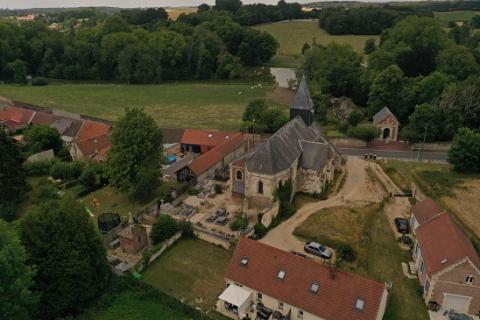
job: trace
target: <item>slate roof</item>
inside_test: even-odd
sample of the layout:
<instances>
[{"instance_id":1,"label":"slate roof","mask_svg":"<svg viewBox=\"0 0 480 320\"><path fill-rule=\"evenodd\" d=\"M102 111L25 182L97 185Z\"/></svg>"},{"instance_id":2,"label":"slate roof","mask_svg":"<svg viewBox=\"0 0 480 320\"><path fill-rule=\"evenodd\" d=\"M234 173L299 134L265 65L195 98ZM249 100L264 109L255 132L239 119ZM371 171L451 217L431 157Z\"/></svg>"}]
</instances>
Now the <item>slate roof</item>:
<instances>
[{"instance_id":1,"label":"slate roof","mask_svg":"<svg viewBox=\"0 0 480 320\"><path fill-rule=\"evenodd\" d=\"M312 110L313 108L313 102L311 98L306 79L304 74L301 80L296 93L293 104L291 108L294 109L299 109Z\"/></svg>"},{"instance_id":2,"label":"slate roof","mask_svg":"<svg viewBox=\"0 0 480 320\"><path fill-rule=\"evenodd\" d=\"M385 107L383 108L373 116L373 122L375 125L380 123L382 121L388 116L391 115L394 119L395 121L399 123L398 119L396 117L388 108L389 107Z\"/></svg>"},{"instance_id":3,"label":"slate roof","mask_svg":"<svg viewBox=\"0 0 480 320\"><path fill-rule=\"evenodd\" d=\"M58 132L62 135L69 129L73 122L73 120L64 118L58 118L54 120L54 121L50 126L53 128L57 129Z\"/></svg>"},{"instance_id":4,"label":"slate roof","mask_svg":"<svg viewBox=\"0 0 480 320\"><path fill-rule=\"evenodd\" d=\"M300 143L303 151L300 160L300 167L317 171L321 171L330 158L331 159L333 155L333 151L329 143L325 143L306 141L301 140Z\"/></svg>"},{"instance_id":5,"label":"slate roof","mask_svg":"<svg viewBox=\"0 0 480 320\"><path fill-rule=\"evenodd\" d=\"M413 206L412 211L419 225L421 225L427 222L441 213L446 211L430 198L427 198L417 203Z\"/></svg>"},{"instance_id":6,"label":"slate roof","mask_svg":"<svg viewBox=\"0 0 480 320\"><path fill-rule=\"evenodd\" d=\"M268 174L274 174L289 168L294 161L299 158L302 153L302 148L299 140L314 141L319 137L319 132L313 127L308 127L300 117L296 117L290 121L273 135L255 152L246 160L246 166L248 171L252 172Z\"/></svg>"},{"instance_id":7,"label":"slate roof","mask_svg":"<svg viewBox=\"0 0 480 320\"><path fill-rule=\"evenodd\" d=\"M435 217L425 224L418 227L416 231L417 239L421 250L421 254L428 274L432 275L468 257L475 266L480 269L480 259L476 251L472 245L469 239L460 229L455 223L448 213L443 213Z\"/></svg>"},{"instance_id":8,"label":"slate roof","mask_svg":"<svg viewBox=\"0 0 480 320\"><path fill-rule=\"evenodd\" d=\"M54 121L55 120L53 115L48 113L44 112L37 111L33 117L31 124L35 125L39 125L50 126Z\"/></svg>"},{"instance_id":9,"label":"slate roof","mask_svg":"<svg viewBox=\"0 0 480 320\"><path fill-rule=\"evenodd\" d=\"M181 142L184 131L184 129L178 128L161 128L163 140L162 141L163 144L175 143L179 143Z\"/></svg>"},{"instance_id":10,"label":"slate roof","mask_svg":"<svg viewBox=\"0 0 480 320\"><path fill-rule=\"evenodd\" d=\"M326 320L373 320L377 318L385 288L385 284L340 270L334 270L311 259L306 258L278 249L248 238L242 237L238 243L233 257L230 262L226 278L234 282L269 296ZM360 311L354 307L358 298L364 301L364 308ZM320 287L316 293L309 291L314 282ZM285 271L285 276L282 280L277 277L280 270ZM241 262L245 257L249 259L247 265L242 265Z\"/></svg>"}]
</instances>

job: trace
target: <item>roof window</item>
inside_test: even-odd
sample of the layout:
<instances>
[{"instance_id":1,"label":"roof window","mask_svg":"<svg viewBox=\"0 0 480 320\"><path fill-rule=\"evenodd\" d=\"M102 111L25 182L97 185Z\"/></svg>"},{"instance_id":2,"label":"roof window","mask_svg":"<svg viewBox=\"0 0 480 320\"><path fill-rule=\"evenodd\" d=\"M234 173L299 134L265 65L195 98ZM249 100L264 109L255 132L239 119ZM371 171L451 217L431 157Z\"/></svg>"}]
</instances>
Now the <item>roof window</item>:
<instances>
[{"instance_id":1,"label":"roof window","mask_svg":"<svg viewBox=\"0 0 480 320\"><path fill-rule=\"evenodd\" d=\"M248 257L244 256L241 261L240 263L241 265L246 267L248 265L249 259Z\"/></svg>"},{"instance_id":2,"label":"roof window","mask_svg":"<svg viewBox=\"0 0 480 320\"><path fill-rule=\"evenodd\" d=\"M285 271L281 270L278 272L277 278L281 280L284 280L286 274Z\"/></svg>"},{"instance_id":3,"label":"roof window","mask_svg":"<svg viewBox=\"0 0 480 320\"><path fill-rule=\"evenodd\" d=\"M358 298L356 301L355 305L355 309L362 311L364 310L365 301L362 299Z\"/></svg>"},{"instance_id":4,"label":"roof window","mask_svg":"<svg viewBox=\"0 0 480 320\"><path fill-rule=\"evenodd\" d=\"M319 284L314 282L311 284L310 291L310 292L315 293L317 293L319 290Z\"/></svg>"}]
</instances>

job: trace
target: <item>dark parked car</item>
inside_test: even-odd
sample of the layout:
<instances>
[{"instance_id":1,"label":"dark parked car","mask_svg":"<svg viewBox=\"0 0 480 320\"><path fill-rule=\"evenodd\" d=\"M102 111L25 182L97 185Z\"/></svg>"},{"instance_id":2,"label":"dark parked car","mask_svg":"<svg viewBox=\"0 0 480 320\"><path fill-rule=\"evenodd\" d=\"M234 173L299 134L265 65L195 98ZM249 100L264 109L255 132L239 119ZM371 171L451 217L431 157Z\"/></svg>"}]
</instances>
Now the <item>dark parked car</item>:
<instances>
[{"instance_id":1,"label":"dark parked car","mask_svg":"<svg viewBox=\"0 0 480 320\"><path fill-rule=\"evenodd\" d=\"M394 222L398 232L404 234L409 233L409 221L403 218L395 218Z\"/></svg>"},{"instance_id":2,"label":"dark parked car","mask_svg":"<svg viewBox=\"0 0 480 320\"><path fill-rule=\"evenodd\" d=\"M413 243L412 239L408 236L404 234L403 235L399 237L399 241L404 244L409 245L413 244Z\"/></svg>"},{"instance_id":3,"label":"dark parked car","mask_svg":"<svg viewBox=\"0 0 480 320\"><path fill-rule=\"evenodd\" d=\"M473 320L473 318L467 315L454 313L450 313L449 316L449 320Z\"/></svg>"},{"instance_id":4,"label":"dark parked car","mask_svg":"<svg viewBox=\"0 0 480 320\"><path fill-rule=\"evenodd\" d=\"M304 247L304 250L307 252L320 257L324 259L330 259L332 255L332 251L324 246L318 243L314 242L307 242Z\"/></svg>"}]
</instances>

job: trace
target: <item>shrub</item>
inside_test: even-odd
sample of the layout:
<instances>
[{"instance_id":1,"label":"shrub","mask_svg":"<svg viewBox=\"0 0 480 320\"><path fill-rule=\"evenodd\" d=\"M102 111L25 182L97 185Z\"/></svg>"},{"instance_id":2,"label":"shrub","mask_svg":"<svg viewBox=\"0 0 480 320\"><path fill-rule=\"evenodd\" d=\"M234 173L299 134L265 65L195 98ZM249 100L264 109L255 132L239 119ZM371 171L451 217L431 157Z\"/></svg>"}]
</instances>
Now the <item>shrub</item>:
<instances>
[{"instance_id":1,"label":"shrub","mask_svg":"<svg viewBox=\"0 0 480 320\"><path fill-rule=\"evenodd\" d=\"M267 227L260 222L258 222L254 227L254 232L258 240L264 237L267 233Z\"/></svg>"},{"instance_id":2,"label":"shrub","mask_svg":"<svg viewBox=\"0 0 480 320\"><path fill-rule=\"evenodd\" d=\"M347 134L348 136L363 140L363 141L370 142L381 134L379 128L372 126L359 126L357 127L351 127L347 130Z\"/></svg>"},{"instance_id":3,"label":"shrub","mask_svg":"<svg viewBox=\"0 0 480 320\"><path fill-rule=\"evenodd\" d=\"M73 162L69 163L65 162L55 162L55 164L51 167L50 174L53 178L57 179L61 179L65 181L76 179L81 175L82 171L82 164L78 162Z\"/></svg>"},{"instance_id":4,"label":"shrub","mask_svg":"<svg viewBox=\"0 0 480 320\"><path fill-rule=\"evenodd\" d=\"M349 124L354 127L358 125L361 121L363 117L362 113L358 111L353 111L348 115L348 119L347 119Z\"/></svg>"},{"instance_id":5,"label":"shrub","mask_svg":"<svg viewBox=\"0 0 480 320\"><path fill-rule=\"evenodd\" d=\"M48 80L46 78L42 77L34 77L32 81L32 86L47 86L48 84Z\"/></svg>"},{"instance_id":6,"label":"shrub","mask_svg":"<svg viewBox=\"0 0 480 320\"><path fill-rule=\"evenodd\" d=\"M232 231L245 230L248 226L248 220L243 216L237 216L235 220L230 223L230 228Z\"/></svg>"},{"instance_id":7,"label":"shrub","mask_svg":"<svg viewBox=\"0 0 480 320\"><path fill-rule=\"evenodd\" d=\"M96 171L94 167L89 165L84 168L79 178L80 183L83 185L88 188L93 188L96 184L97 179L96 178Z\"/></svg>"},{"instance_id":8,"label":"shrub","mask_svg":"<svg viewBox=\"0 0 480 320\"><path fill-rule=\"evenodd\" d=\"M153 225L150 237L153 243L153 244L157 244L170 238L176 234L180 229L179 225L175 219L168 215L162 214Z\"/></svg>"},{"instance_id":9,"label":"shrub","mask_svg":"<svg viewBox=\"0 0 480 320\"><path fill-rule=\"evenodd\" d=\"M179 227L182 232L182 238L187 239L192 239L196 238L196 234L195 236L193 225L191 221L185 220L181 220L179 223Z\"/></svg>"},{"instance_id":10,"label":"shrub","mask_svg":"<svg viewBox=\"0 0 480 320\"><path fill-rule=\"evenodd\" d=\"M448 153L448 162L453 165L453 170L460 172L469 172L471 173L480 172L480 134L468 128L463 128L458 131L453 140L452 145Z\"/></svg>"},{"instance_id":11,"label":"shrub","mask_svg":"<svg viewBox=\"0 0 480 320\"><path fill-rule=\"evenodd\" d=\"M214 190L216 194L219 194L223 193L223 186L220 184L215 184L214 186Z\"/></svg>"},{"instance_id":12,"label":"shrub","mask_svg":"<svg viewBox=\"0 0 480 320\"><path fill-rule=\"evenodd\" d=\"M355 253L353 249L350 244L341 244L337 249L338 256L343 260L350 262L354 261L356 258Z\"/></svg>"},{"instance_id":13,"label":"shrub","mask_svg":"<svg viewBox=\"0 0 480 320\"><path fill-rule=\"evenodd\" d=\"M51 169L55 162L56 161L36 161L34 162L27 162L23 163L23 167L25 171L28 176L44 176L50 174Z\"/></svg>"},{"instance_id":14,"label":"shrub","mask_svg":"<svg viewBox=\"0 0 480 320\"><path fill-rule=\"evenodd\" d=\"M196 188L197 187L193 187L188 190L188 194L193 196L197 195L201 192L200 189Z\"/></svg>"}]
</instances>

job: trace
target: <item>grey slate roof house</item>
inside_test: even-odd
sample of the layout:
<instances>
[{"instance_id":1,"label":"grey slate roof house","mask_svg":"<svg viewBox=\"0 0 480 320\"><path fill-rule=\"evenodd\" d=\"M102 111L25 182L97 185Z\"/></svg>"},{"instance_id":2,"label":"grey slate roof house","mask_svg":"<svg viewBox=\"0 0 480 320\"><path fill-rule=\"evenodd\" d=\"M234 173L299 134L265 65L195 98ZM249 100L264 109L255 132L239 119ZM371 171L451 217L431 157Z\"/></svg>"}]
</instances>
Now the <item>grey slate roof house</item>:
<instances>
[{"instance_id":1,"label":"grey slate roof house","mask_svg":"<svg viewBox=\"0 0 480 320\"><path fill-rule=\"evenodd\" d=\"M313 121L313 105L305 78L303 78L299 86L294 103L290 110L291 120L269 138L266 142L247 155L243 159L232 164L231 169L232 194L244 198L247 206L261 208L270 205L274 199L273 195L278 184L291 180L295 192L300 191L308 193L321 193L333 179L335 167L340 166L341 158L336 148L322 137L319 128Z\"/></svg>"}]
</instances>

